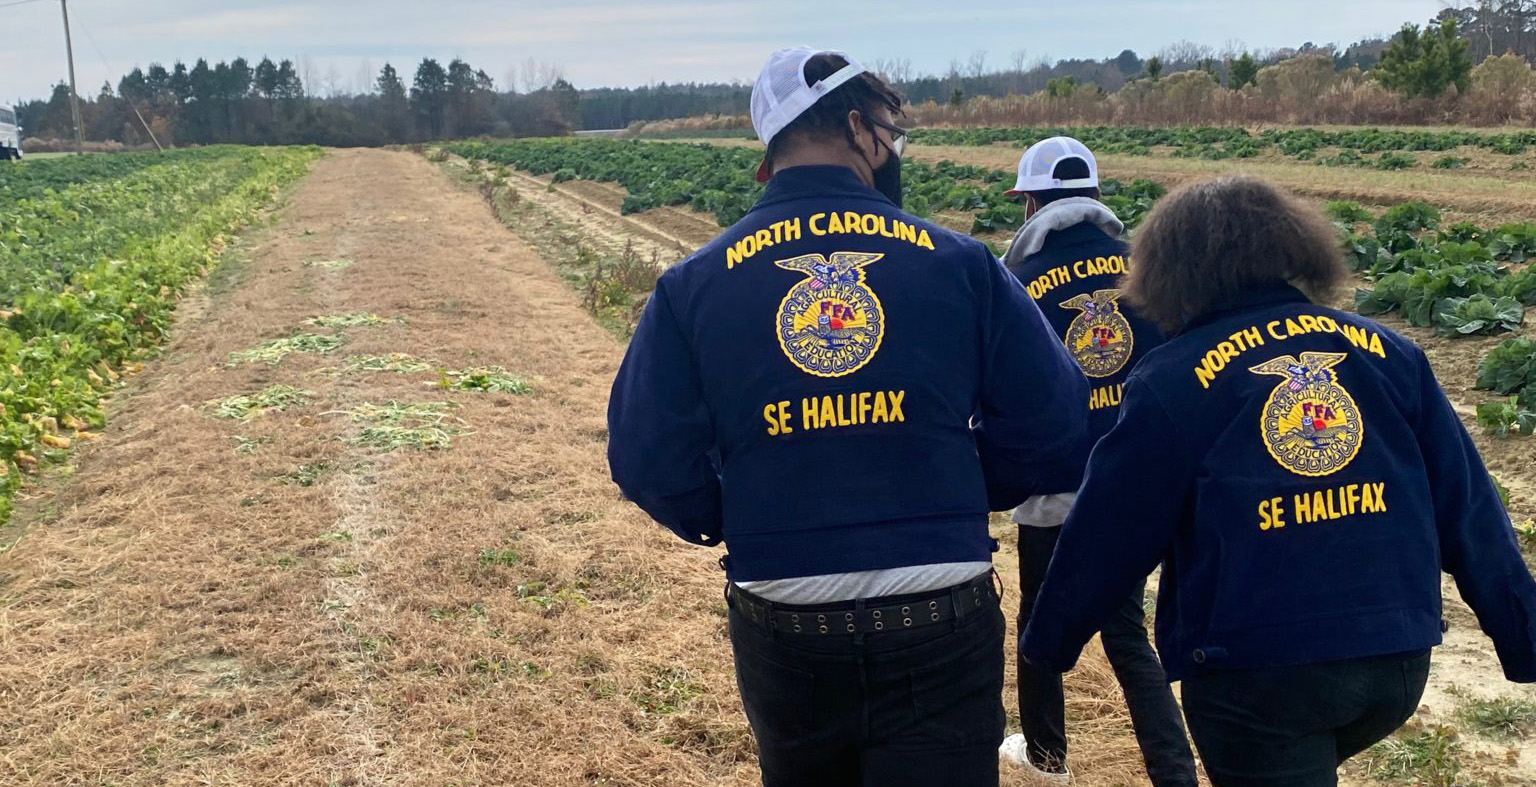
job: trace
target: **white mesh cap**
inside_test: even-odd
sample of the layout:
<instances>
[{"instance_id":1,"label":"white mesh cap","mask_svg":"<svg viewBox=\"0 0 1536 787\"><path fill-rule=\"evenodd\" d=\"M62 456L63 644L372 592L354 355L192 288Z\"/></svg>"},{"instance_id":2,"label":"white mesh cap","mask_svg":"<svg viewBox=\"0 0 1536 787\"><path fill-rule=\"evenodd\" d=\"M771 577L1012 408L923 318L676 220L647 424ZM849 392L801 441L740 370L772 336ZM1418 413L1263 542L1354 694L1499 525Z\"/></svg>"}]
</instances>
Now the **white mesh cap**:
<instances>
[{"instance_id":1,"label":"white mesh cap","mask_svg":"<svg viewBox=\"0 0 1536 787\"><path fill-rule=\"evenodd\" d=\"M1055 189L1095 188L1099 186L1098 172L1095 158L1089 148L1074 137L1058 136L1042 140L1029 147L1019 161L1016 186L1006 193L1010 195ZM1081 160L1087 165L1088 177L1063 180L1055 177L1054 170L1059 161L1073 158Z\"/></svg>"},{"instance_id":2,"label":"white mesh cap","mask_svg":"<svg viewBox=\"0 0 1536 787\"><path fill-rule=\"evenodd\" d=\"M866 68L843 52L800 46L778 50L771 55L755 82L750 102L753 127L763 144L768 146L772 138L809 108L824 95L850 79L866 72ZM818 54L835 54L847 60L848 65L813 85L807 85L804 73L805 62Z\"/></svg>"}]
</instances>

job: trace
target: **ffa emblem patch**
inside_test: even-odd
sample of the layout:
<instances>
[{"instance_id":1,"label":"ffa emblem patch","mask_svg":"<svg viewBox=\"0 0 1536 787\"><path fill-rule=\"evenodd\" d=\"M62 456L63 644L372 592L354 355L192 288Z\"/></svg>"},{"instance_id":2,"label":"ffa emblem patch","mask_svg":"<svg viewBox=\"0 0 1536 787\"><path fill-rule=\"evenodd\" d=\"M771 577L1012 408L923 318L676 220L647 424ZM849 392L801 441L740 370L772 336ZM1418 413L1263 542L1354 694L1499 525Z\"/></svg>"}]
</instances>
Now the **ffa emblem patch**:
<instances>
[{"instance_id":1,"label":"ffa emblem patch","mask_svg":"<svg viewBox=\"0 0 1536 787\"><path fill-rule=\"evenodd\" d=\"M1271 456L1284 468L1299 475L1317 477L1329 475L1346 467L1360 449L1364 432L1360 412L1350 394L1340 385L1332 368L1347 358L1347 354L1302 352L1299 360L1287 354L1250 368L1255 374L1280 376L1285 379L1270 394L1261 415L1261 434Z\"/></svg>"},{"instance_id":2,"label":"ffa emblem patch","mask_svg":"<svg viewBox=\"0 0 1536 787\"><path fill-rule=\"evenodd\" d=\"M815 253L775 262L778 267L803 273L808 277L795 284L781 302L777 317L776 332L781 349L793 364L806 373L822 377L838 377L852 373L867 363L879 348L885 327L883 310L879 300L866 284L864 267L883 258L884 253L836 252L827 257Z\"/></svg>"},{"instance_id":3,"label":"ffa emblem patch","mask_svg":"<svg viewBox=\"0 0 1536 787\"><path fill-rule=\"evenodd\" d=\"M1129 323L1119 309L1117 302L1122 293L1117 289L1101 289L1089 294L1078 295L1060 304L1061 308L1078 309L1081 313L1071 322L1065 337L1065 343L1087 376L1097 378L1110 376L1124 368L1132 352L1134 337Z\"/></svg>"}]
</instances>

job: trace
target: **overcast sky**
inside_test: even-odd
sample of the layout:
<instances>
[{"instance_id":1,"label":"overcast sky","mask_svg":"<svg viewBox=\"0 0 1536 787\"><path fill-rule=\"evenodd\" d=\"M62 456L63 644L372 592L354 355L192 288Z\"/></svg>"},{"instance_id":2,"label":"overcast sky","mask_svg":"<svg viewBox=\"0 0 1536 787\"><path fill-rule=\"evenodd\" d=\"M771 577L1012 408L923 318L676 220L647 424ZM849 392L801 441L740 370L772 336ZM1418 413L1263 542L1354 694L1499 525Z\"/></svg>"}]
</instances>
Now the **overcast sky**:
<instances>
[{"instance_id":1,"label":"overcast sky","mask_svg":"<svg viewBox=\"0 0 1536 787\"><path fill-rule=\"evenodd\" d=\"M94 94L106 79L114 83L130 67L207 57L211 63L243 55L254 61L264 55L307 62L312 91L353 90L388 60L408 76L422 57L462 58L491 75L504 88L531 59L558 66L577 87L632 86L656 82L750 80L770 50L799 43L846 50L858 59L907 58L916 72L943 72L953 60L967 61L974 51L986 50L988 67L1007 66L1021 49L1029 59L1104 58L1130 47L1145 57L1181 39L1222 49L1229 45L1261 49L1354 40L1395 31L1404 21L1425 22L1445 3L1440 0L1016 0L830 2L826 0L660 0L548 0L544 2L473 0L314 0L308 3L242 0L70 0L80 92ZM67 74L58 0L0 0L0 97L45 97L50 86Z\"/></svg>"}]
</instances>

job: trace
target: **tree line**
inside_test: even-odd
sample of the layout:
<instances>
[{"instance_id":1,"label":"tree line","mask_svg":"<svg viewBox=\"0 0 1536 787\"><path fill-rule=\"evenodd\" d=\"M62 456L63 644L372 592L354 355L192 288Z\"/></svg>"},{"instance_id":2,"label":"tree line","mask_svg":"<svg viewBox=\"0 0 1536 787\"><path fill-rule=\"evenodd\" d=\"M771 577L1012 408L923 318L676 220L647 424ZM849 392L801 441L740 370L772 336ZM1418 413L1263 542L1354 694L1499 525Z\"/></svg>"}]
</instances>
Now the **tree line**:
<instances>
[{"instance_id":1,"label":"tree line","mask_svg":"<svg viewBox=\"0 0 1536 787\"><path fill-rule=\"evenodd\" d=\"M387 63L367 91L320 96L292 61L263 58L253 65L243 57L211 65L206 60L136 68L91 96L81 96L85 138L145 146L153 135L162 145L208 143L374 145L489 135L504 136L560 135L578 129L613 129L663 119L746 115L751 85L739 83L681 84L579 90L553 69L544 69L519 91L498 88L491 76L461 60L422 59L409 79ZM1366 39L1345 47L1312 44L1266 52L1222 50L1181 41L1145 59L1130 48L1105 59L1032 60L1021 50L1002 69L989 66L987 53L978 51L939 74L916 74L907 59L874 60L869 65L892 80L915 105L947 107L957 113L972 100L1040 96L1041 100L1076 104L1124 93L1124 105L1169 89L1161 80L1203 71L1216 86L1235 91L1258 86L1263 69L1293 64L1270 75L1304 73L1314 82L1326 66L1338 82L1365 73L1395 94L1418 99L1468 93L1473 67L1503 53L1525 62L1536 56L1536 0L1480 0L1472 6L1445 8L1424 28L1409 24L1391 38ZM67 139L73 136L68 87L60 83L46 99L19 102L16 112L29 137ZM1502 62L1498 71L1509 85L1503 92L1516 97L1526 81L1512 62ZM1357 122L1389 122L1386 118L1362 115ZM1196 75L1174 81L1181 86L1204 79ZM1157 122L1131 115L1126 122Z\"/></svg>"},{"instance_id":2,"label":"tree line","mask_svg":"<svg viewBox=\"0 0 1536 787\"><path fill-rule=\"evenodd\" d=\"M914 106L946 108L947 112L923 111L923 119L967 121L958 118L974 100L986 108L1038 96L1037 104L1084 103L1120 95L1117 108L1100 107L1091 117L1117 122L1161 122L1162 113L1155 98L1161 92L1188 93L1180 87L1193 85L1197 94L1207 82L1231 92L1253 87L1259 95L1245 111L1254 110L1295 84L1299 91L1309 85L1367 84L1363 74L1374 75L1368 84L1386 88L1387 95L1374 95L1368 87L1358 91L1365 103L1338 99L1339 108L1325 107L1323 114L1347 122L1413 122L1414 117L1430 120L1464 108L1415 102L1390 118L1377 116L1376 100L1397 97L1437 99L1450 93L1464 96L1473 89L1472 68L1493 59L1500 61L1488 70L1488 92L1517 97L1526 81L1516 62L1536 60L1536 0L1479 0L1473 5L1443 8L1426 26L1406 25L1393 36L1367 38L1345 46L1312 43L1266 51L1250 51L1233 44L1219 49L1182 40L1145 57L1130 48L1104 59L1032 59L1027 51L1014 51L1000 64L979 50L953 60L942 74L917 74L908 59L876 59L866 64L895 83ZM739 86L714 108L693 114L745 115L751 86ZM1225 119L1214 113L1203 114L1203 122L1265 121L1304 114L1304 108L1276 107L1269 115L1251 114ZM1474 102L1468 122L1502 122L1500 110ZM1048 116L1031 116L1044 122L1067 122L1072 114L1059 111ZM1260 91L1260 72L1271 69ZM1142 117L1139 108L1151 105L1151 114ZM1184 74L1169 84L1162 80Z\"/></svg>"},{"instance_id":3,"label":"tree line","mask_svg":"<svg viewBox=\"0 0 1536 787\"><path fill-rule=\"evenodd\" d=\"M1536 58L1536 0L1480 0L1475 6L1443 8L1424 28L1407 23L1392 37L1368 38L1343 47L1306 42L1298 47L1249 52L1230 45L1222 50L1185 41L1173 44L1144 59L1130 48L1106 59L1028 60L1027 52L1014 52L1007 68L987 68L988 52L974 51L966 61L952 60L945 74L913 76L907 60L873 61L874 69L895 80L911 103L959 103L974 97L1022 96L1037 93L1060 94L1072 88L1085 88L1105 94L1115 93L1138 80L1154 80L1181 72L1205 71L1220 85L1234 90L1257 84L1259 70L1301 57L1315 62L1327 58L1335 72L1402 72L1406 61L1430 64L1430 71L1455 70L1457 79L1433 85L1438 76L1429 75L1430 90L1417 89L1418 75L1389 85L1412 95L1440 95L1448 84L1457 84L1464 94L1471 69L1492 57L1513 53L1529 61ZM1428 47L1424 58L1416 47Z\"/></svg>"},{"instance_id":4,"label":"tree line","mask_svg":"<svg viewBox=\"0 0 1536 787\"><path fill-rule=\"evenodd\" d=\"M458 58L445 65L430 57L422 60L407 86L404 76L386 62L368 93L319 97L312 94L292 61L263 58L253 66L245 57L212 65L200 58L190 68L178 61L169 69L160 64L131 70L114 85L106 82L94 97L82 96L81 111L86 140L114 141L129 145L231 144L317 144L339 146L368 146L483 135L538 136L561 135L581 126L580 94L558 74L527 92L498 91L491 76ZM18 119L28 137L67 139L74 137L68 86L60 82L47 100L22 101L16 107Z\"/></svg>"},{"instance_id":5,"label":"tree line","mask_svg":"<svg viewBox=\"0 0 1536 787\"><path fill-rule=\"evenodd\" d=\"M1372 56L1375 62L1367 71L1356 64L1340 70L1334 53L1316 50L1267 65L1248 55L1220 63L1208 58L1190 70L1167 73L1158 57L1147 60L1141 72L1112 94L1091 83L1081 85L1070 77L1055 78L1036 93L923 102L908 112L918 126L1143 125L1378 124L1415 125L1451 122L1477 126L1536 121L1536 72L1526 58L1513 52L1488 58L1474 65L1470 44L1454 17L1423 27L1407 25Z\"/></svg>"}]
</instances>

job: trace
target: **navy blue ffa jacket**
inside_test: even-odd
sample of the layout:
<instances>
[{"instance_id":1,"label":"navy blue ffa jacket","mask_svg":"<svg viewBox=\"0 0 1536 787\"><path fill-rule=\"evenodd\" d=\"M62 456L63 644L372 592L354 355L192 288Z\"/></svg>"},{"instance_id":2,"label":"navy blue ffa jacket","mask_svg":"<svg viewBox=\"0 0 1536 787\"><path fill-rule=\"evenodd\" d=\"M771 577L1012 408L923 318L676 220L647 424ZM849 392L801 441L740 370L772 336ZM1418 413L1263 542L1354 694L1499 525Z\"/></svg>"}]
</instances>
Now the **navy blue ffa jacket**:
<instances>
[{"instance_id":1,"label":"navy blue ffa jacket","mask_svg":"<svg viewBox=\"0 0 1536 787\"><path fill-rule=\"evenodd\" d=\"M1019 284L981 242L907 215L843 167L795 167L775 174L755 208L721 236L661 276L611 391L609 461L614 480L629 499L687 541L708 545L726 541L730 577L747 581L990 559L988 511L1014 507L1032 492L1036 479L1082 438L1088 397L1086 380Z\"/></svg>"},{"instance_id":2,"label":"navy blue ffa jacket","mask_svg":"<svg viewBox=\"0 0 1536 787\"><path fill-rule=\"evenodd\" d=\"M1414 344L1369 320L1311 303L1289 286L1272 284L1193 324L1147 356L1129 376L1118 424L1093 450L1083 488L1064 528L1022 643L1022 655L1045 668L1066 671L1132 588L1164 560L1156 617L1157 643L1169 677L1176 680L1198 670L1287 666L1426 649L1441 641L1440 571L1448 571L1494 644L1510 680L1536 682L1536 586L1517 548L1513 529L1471 440L1437 383L1426 358Z\"/></svg>"},{"instance_id":3,"label":"navy blue ffa jacket","mask_svg":"<svg viewBox=\"0 0 1536 787\"><path fill-rule=\"evenodd\" d=\"M1130 258L1127 245L1089 220L1046 234L1042 248L1011 268L1087 376L1090 384L1088 430L1078 452L1078 460L1060 466L1061 473L1040 483L1038 494L1073 492L1079 488L1083 468L1093 444L1111 429L1117 420L1125 379L1139 359L1163 341L1162 333L1150 322L1132 313L1120 301L1119 279L1129 270Z\"/></svg>"}]
</instances>

